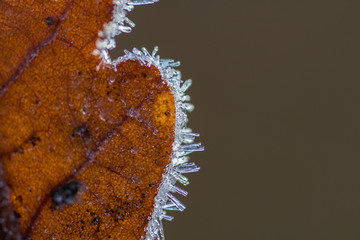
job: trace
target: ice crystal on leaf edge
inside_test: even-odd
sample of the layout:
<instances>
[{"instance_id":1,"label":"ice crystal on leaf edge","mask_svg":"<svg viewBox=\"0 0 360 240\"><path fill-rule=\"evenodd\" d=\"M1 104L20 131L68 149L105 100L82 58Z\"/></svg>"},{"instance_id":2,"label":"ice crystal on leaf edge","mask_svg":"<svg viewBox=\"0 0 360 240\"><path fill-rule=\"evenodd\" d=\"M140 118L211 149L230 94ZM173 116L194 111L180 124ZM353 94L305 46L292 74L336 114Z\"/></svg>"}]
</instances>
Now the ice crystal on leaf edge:
<instances>
[{"instance_id":1,"label":"ice crystal on leaf edge","mask_svg":"<svg viewBox=\"0 0 360 240\"><path fill-rule=\"evenodd\" d=\"M200 168L193 163L188 162L189 159L188 154L195 151L203 151L204 147L199 143L194 143L194 139L200 135L192 132L192 130L186 127L188 120L186 112L191 112L194 108L192 104L188 103L190 97L184 93L191 86L191 79L183 82L180 71L173 69L181 64L170 59L160 59L159 55L156 54L158 50L157 46L151 54L143 47L141 51L135 48L131 51L124 50L124 55L113 61L111 59L108 50L116 47L114 37L122 33L127 33L131 32L131 28L136 25L126 17L127 12L132 11L135 5L141 5L154 3L159 0L114 0L113 21L104 24L104 29L98 33L99 38L96 43L97 49L92 53L101 57L102 63L97 67L112 67L116 72L116 65L121 62L131 59L135 59L148 66L153 65L158 68L162 76L171 88L175 98L176 115L175 138L173 145L173 153L171 162L168 166L164 175L155 200L153 213L146 229L146 234L142 239L164 239L164 232L162 224L163 219L172 221L173 217L165 214L167 210L176 210L181 211L185 210L185 206L173 195L174 192L184 196L188 195L186 191L176 186L177 181L184 185L190 184L188 180L183 174L186 173L197 172Z\"/></svg>"}]
</instances>

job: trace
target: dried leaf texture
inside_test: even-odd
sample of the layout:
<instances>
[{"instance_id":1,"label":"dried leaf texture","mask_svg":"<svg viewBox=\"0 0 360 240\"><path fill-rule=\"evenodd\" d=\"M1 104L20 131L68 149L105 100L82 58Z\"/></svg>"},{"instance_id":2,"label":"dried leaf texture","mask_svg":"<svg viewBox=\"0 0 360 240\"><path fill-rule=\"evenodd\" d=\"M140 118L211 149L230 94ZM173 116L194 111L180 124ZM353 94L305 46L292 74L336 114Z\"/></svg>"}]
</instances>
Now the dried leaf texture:
<instances>
[{"instance_id":1,"label":"dried leaf texture","mask_svg":"<svg viewBox=\"0 0 360 240\"><path fill-rule=\"evenodd\" d=\"M96 69L101 60L92 55L99 30L102 30L103 24L111 20L113 5L112 1L29 1L0 1L0 157L6 186L9 190L14 216L19 219L21 236L36 239L139 239L143 236L154 206L154 200L164 172L171 159L175 125L175 101L170 89L157 68L146 66L135 60L118 63L117 71L107 68ZM3 239L12 239L4 233ZM16 220L12 225L16 230Z\"/></svg>"}]
</instances>

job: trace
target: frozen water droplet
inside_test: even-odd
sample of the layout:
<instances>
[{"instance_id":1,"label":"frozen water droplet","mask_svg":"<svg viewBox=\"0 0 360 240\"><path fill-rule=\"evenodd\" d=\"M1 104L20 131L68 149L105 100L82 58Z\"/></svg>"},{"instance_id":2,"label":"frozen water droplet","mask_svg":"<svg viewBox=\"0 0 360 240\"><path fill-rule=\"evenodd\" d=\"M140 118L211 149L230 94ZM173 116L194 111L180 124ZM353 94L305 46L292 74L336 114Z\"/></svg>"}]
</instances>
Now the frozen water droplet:
<instances>
[{"instance_id":1,"label":"frozen water droplet","mask_svg":"<svg viewBox=\"0 0 360 240\"><path fill-rule=\"evenodd\" d=\"M99 116L100 120L105 121L105 119L103 115L104 114L99 114Z\"/></svg>"},{"instance_id":2,"label":"frozen water droplet","mask_svg":"<svg viewBox=\"0 0 360 240\"><path fill-rule=\"evenodd\" d=\"M114 102L114 98L113 97L109 97L108 100L110 102Z\"/></svg>"},{"instance_id":3,"label":"frozen water droplet","mask_svg":"<svg viewBox=\"0 0 360 240\"><path fill-rule=\"evenodd\" d=\"M133 147L132 147L130 151L132 154L136 154L137 153L139 149L135 146Z\"/></svg>"},{"instance_id":4,"label":"frozen water droplet","mask_svg":"<svg viewBox=\"0 0 360 240\"><path fill-rule=\"evenodd\" d=\"M155 128L153 131L153 135L157 135L158 131L159 133L158 129Z\"/></svg>"},{"instance_id":5,"label":"frozen water droplet","mask_svg":"<svg viewBox=\"0 0 360 240\"><path fill-rule=\"evenodd\" d=\"M112 85L115 81L115 77L113 76L109 76L108 81L109 79L109 85Z\"/></svg>"},{"instance_id":6,"label":"frozen water droplet","mask_svg":"<svg viewBox=\"0 0 360 240\"><path fill-rule=\"evenodd\" d=\"M133 118L138 119L140 114L139 110L131 107L127 112L127 114L128 116Z\"/></svg>"}]
</instances>

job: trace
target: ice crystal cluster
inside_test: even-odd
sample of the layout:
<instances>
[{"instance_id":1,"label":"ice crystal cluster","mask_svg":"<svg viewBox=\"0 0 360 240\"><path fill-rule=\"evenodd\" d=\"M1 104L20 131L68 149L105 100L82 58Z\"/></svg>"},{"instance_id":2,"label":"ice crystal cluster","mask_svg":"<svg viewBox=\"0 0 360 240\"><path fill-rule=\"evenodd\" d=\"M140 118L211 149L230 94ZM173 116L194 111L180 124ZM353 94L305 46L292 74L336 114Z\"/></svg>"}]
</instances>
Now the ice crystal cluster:
<instances>
[{"instance_id":1,"label":"ice crystal cluster","mask_svg":"<svg viewBox=\"0 0 360 240\"><path fill-rule=\"evenodd\" d=\"M104 65L113 67L116 71L116 65L121 62L131 59L140 61L143 64L149 66L153 65L158 68L164 80L166 80L171 89L175 97L176 111L175 139L173 145L173 154L171 162L168 166L157 194L153 213L147 227L145 239L164 239L164 232L162 224L162 219L171 220L174 218L166 214L166 211L171 210L183 211L186 207L173 195L175 193L186 196L187 192L175 185L179 182L184 185L190 184L188 180L183 174L200 171L194 163L188 162L189 159L187 155L195 151L203 151L204 149L200 143L194 143L194 139L200 135L192 132L186 125L188 121L187 112L191 112L194 108L192 104L188 103L190 97L184 93L191 86L191 79L183 82L180 71L173 69L181 64L170 59L161 59L157 54L158 49L157 46L151 54L143 47L141 51L135 48L131 51L124 50L125 55L120 57L116 60L112 61L107 50L115 48L115 42L114 37L121 33L129 33L135 24L126 17L126 13L132 10L135 5L151 4L159 0L114 0L115 7L112 21L104 25L104 29L98 33L99 37L96 44L97 48L93 53L102 59Z\"/></svg>"}]
</instances>

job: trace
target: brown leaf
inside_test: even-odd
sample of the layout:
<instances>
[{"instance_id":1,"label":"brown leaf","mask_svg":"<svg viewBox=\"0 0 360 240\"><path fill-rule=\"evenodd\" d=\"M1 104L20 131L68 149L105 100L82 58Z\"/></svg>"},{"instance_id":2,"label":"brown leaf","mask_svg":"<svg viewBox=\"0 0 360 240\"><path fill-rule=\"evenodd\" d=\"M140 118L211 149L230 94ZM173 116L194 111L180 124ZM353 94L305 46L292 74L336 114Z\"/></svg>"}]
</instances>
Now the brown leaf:
<instances>
[{"instance_id":1,"label":"brown leaf","mask_svg":"<svg viewBox=\"0 0 360 240\"><path fill-rule=\"evenodd\" d=\"M0 186L0 209L5 209L0 216L11 222L8 233L3 233L5 239L16 239L18 220L21 236L36 239L139 239L143 237L154 209L154 200L172 156L175 137L176 103L172 89L156 66L133 59L118 61L114 67L105 64L93 54L96 47L101 50L94 53L102 55L101 46L107 39L97 40L99 31L103 30L103 24L111 21L114 7L112 0L104 1L28 1L0 1L0 10L0 159L4 173L3 177L7 185ZM10 211L9 198L13 209L13 216Z\"/></svg>"}]
</instances>

